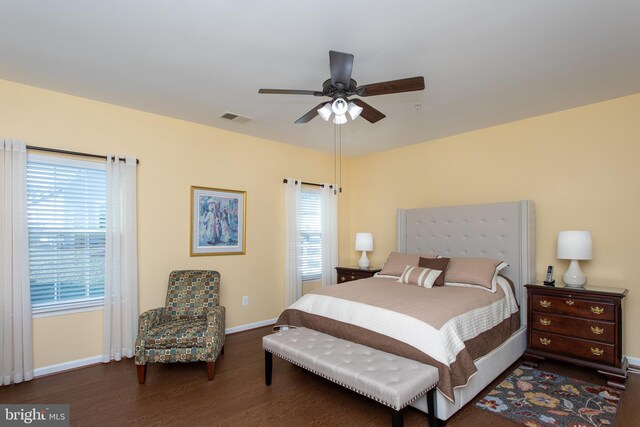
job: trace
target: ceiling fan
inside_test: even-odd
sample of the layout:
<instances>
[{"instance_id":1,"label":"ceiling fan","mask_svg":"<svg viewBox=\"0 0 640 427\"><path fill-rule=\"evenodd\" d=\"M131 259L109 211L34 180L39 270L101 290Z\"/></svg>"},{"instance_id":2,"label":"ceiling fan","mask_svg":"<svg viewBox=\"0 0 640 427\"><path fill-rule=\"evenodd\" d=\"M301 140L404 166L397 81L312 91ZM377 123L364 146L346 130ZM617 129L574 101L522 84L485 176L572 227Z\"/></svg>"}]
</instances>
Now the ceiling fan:
<instances>
[{"instance_id":1,"label":"ceiling fan","mask_svg":"<svg viewBox=\"0 0 640 427\"><path fill-rule=\"evenodd\" d=\"M354 55L330 50L329 54L331 78L322 83L322 91L304 90L274 89L260 89L259 94L280 94L326 96L332 98L332 102L322 102L294 122L300 124L308 122L320 114L324 120L328 120L332 113L334 113L334 123L339 124L347 123L346 112L354 119L361 116L372 124L384 118L384 114L358 98L348 99L353 96L364 97L414 91L424 90L425 84L422 76L357 86L357 82L351 78Z\"/></svg>"}]
</instances>

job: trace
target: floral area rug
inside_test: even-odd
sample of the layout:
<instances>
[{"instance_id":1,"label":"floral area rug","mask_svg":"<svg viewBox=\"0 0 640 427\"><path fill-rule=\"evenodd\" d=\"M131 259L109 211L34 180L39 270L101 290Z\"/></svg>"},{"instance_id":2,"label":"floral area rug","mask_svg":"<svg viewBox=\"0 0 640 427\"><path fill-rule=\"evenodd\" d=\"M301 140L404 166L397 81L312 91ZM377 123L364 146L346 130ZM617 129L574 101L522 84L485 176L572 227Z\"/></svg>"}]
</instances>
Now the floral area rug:
<instances>
[{"instance_id":1,"label":"floral area rug","mask_svg":"<svg viewBox=\"0 0 640 427\"><path fill-rule=\"evenodd\" d=\"M618 390L581 381L555 374L521 366L486 396L475 405L479 408L493 412L520 424L531 427L563 426L570 427L590 427L613 426L621 395Z\"/></svg>"}]
</instances>

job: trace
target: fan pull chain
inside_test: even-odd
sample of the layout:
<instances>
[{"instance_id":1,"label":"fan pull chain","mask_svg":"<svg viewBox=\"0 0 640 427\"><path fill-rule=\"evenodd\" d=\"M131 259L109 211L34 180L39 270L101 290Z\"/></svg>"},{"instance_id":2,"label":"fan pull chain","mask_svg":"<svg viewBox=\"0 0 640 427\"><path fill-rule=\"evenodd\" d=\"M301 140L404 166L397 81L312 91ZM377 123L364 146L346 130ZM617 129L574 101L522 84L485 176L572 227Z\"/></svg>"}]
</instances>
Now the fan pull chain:
<instances>
[{"instance_id":1,"label":"fan pull chain","mask_svg":"<svg viewBox=\"0 0 640 427\"><path fill-rule=\"evenodd\" d=\"M336 188L338 185L338 139L337 135L338 133L337 126L334 122L333 129L333 181L337 186L333 188L333 195L338 194L338 190Z\"/></svg>"},{"instance_id":2,"label":"fan pull chain","mask_svg":"<svg viewBox=\"0 0 640 427\"><path fill-rule=\"evenodd\" d=\"M339 126L339 131L338 129L339 135L339 185L339 192L342 193L342 182L341 184L342 176L342 131L341 133L342 126Z\"/></svg>"}]
</instances>

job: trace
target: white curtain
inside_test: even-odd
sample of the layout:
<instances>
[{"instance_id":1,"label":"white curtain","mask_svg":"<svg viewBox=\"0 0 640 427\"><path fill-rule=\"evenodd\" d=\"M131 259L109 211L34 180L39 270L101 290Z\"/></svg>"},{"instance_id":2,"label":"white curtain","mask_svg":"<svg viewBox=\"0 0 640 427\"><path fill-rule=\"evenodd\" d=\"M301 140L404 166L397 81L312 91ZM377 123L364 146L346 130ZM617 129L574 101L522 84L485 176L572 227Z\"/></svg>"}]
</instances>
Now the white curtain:
<instances>
[{"instance_id":1,"label":"white curtain","mask_svg":"<svg viewBox=\"0 0 640 427\"><path fill-rule=\"evenodd\" d=\"M24 142L0 139L0 386L33 379L32 321L29 274L28 239L26 196L26 147Z\"/></svg>"},{"instance_id":2,"label":"white curtain","mask_svg":"<svg viewBox=\"0 0 640 427\"><path fill-rule=\"evenodd\" d=\"M124 163L118 157L109 155L106 164L107 188L107 216L105 270L105 290L103 347L102 361L119 360L123 357L133 357L138 324L137 224L136 199L136 158L126 156Z\"/></svg>"},{"instance_id":3,"label":"white curtain","mask_svg":"<svg viewBox=\"0 0 640 427\"><path fill-rule=\"evenodd\" d=\"M335 269L337 265L338 257L338 205L337 200L338 196L334 185L325 183L321 189L322 211L322 286L324 287L337 283L337 273Z\"/></svg>"},{"instance_id":4,"label":"white curtain","mask_svg":"<svg viewBox=\"0 0 640 427\"><path fill-rule=\"evenodd\" d=\"M286 308L302 296L302 281L300 267L300 233L298 223L300 209L301 187L299 181L293 178L287 178L285 185L285 225L286 229L285 238L286 242L285 255L285 306Z\"/></svg>"}]
</instances>

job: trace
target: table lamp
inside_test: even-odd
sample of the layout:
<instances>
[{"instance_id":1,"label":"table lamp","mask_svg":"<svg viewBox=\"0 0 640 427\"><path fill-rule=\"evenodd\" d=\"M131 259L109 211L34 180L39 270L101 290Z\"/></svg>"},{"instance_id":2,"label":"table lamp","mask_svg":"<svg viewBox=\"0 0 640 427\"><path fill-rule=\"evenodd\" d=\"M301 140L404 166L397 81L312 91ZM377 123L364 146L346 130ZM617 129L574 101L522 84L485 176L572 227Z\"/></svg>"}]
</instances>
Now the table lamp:
<instances>
[{"instance_id":1,"label":"table lamp","mask_svg":"<svg viewBox=\"0 0 640 427\"><path fill-rule=\"evenodd\" d=\"M362 255L358 263L360 268L365 269L369 267L370 263L365 252L373 250L373 238L372 233L356 233L355 246L355 250L362 251Z\"/></svg>"},{"instance_id":2,"label":"table lamp","mask_svg":"<svg viewBox=\"0 0 640 427\"><path fill-rule=\"evenodd\" d=\"M581 269L578 260L592 260L592 239L590 231L560 231L558 236L557 247L557 259L567 259L571 260L569 267L563 275L563 281L569 287L580 287L587 283L587 278Z\"/></svg>"}]
</instances>

